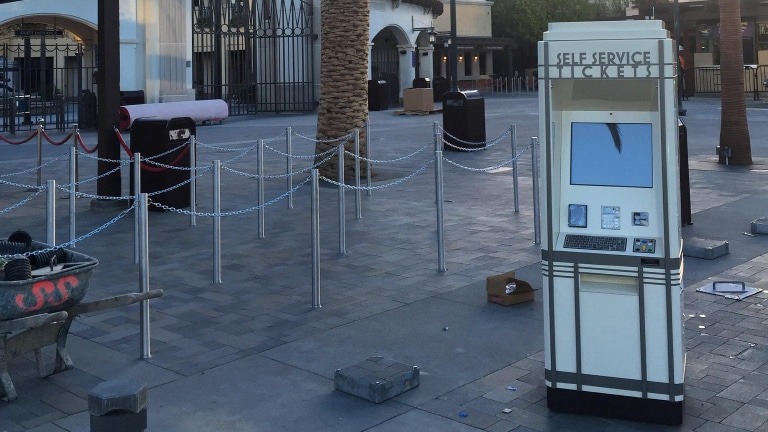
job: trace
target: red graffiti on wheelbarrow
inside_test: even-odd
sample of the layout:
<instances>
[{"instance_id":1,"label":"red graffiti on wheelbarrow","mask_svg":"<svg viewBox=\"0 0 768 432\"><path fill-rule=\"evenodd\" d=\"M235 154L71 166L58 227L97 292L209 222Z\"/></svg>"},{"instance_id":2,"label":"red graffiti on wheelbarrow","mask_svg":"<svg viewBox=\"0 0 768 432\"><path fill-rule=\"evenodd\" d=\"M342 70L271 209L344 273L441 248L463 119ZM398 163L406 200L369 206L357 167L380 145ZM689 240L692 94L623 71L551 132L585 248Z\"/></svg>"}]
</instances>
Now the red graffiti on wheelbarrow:
<instances>
[{"instance_id":1,"label":"red graffiti on wheelbarrow","mask_svg":"<svg viewBox=\"0 0 768 432\"><path fill-rule=\"evenodd\" d=\"M42 280L34 283L29 292L17 294L15 299L17 308L26 312L34 312L49 307L54 307L65 303L70 297L72 290L79 285L78 279L72 275L68 275L60 278L55 283L50 280Z\"/></svg>"}]
</instances>

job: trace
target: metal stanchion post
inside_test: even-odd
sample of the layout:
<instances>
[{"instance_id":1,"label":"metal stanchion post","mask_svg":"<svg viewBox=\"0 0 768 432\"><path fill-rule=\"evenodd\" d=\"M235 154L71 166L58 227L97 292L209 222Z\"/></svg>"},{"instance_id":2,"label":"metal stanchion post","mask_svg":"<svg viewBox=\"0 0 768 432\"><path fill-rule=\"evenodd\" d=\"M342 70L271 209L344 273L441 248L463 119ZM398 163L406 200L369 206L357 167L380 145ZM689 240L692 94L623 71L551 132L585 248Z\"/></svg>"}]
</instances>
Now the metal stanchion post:
<instances>
[{"instance_id":1,"label":"metal stanchion post","mask_svg":"<svg viewBox=\"0 0 768 432\"><path fill-rule=\"evenodd\" d=\"M190 226L196 226L196 178L197 174L196 167L196 149L197 143L196 136L192 135L190 138L190 142L189 146L191 167L190 176Z\"/></svg>"},{"instance_id":2,"label":"metal stanchion post","mask_svg":"<svg viewBox=\"0 0 768 432\"><path fill-rule=\"evenodd\" d=\"M258 164L257 168L258 172L258 212L257 210L258 218L258 238L265 238L265 217L264 200L265 202L264 193L264 140L259 140L257 152Z\"/></svg>"},{"instance_id":3,"label":"metal stanchion post","mask_svg":"<svg viewBox=\"0 0 768 432\"><path fill-rule=\"evenodd\" d=\"M214 265L213 274L213 283L222 283L221 270L221 201L220 178L220 172L221 164L220 160L213 160L213 167L214 171L213 176L213 207L214 211L213 236L213 255L214 253L213 261Z\"/></svg>"},{"instance_id":4,"label":"metal stanchion post","mask_svg":"<svg viewBox=\"0 0 768 432\"><path fill-rule=\"evenodd\" d=\"M372 184L371 173L371 150L370 127L370 118L368 118L365 123L366 131L366 172L367 188L366 195L370 197L372 192L371 188Z\"/></svg>"},{"instance_id":5,"label":"metal stanchion post","mask_svg":"<svg viewBox=\"0 0 768 432\"><path fill-rule=\"evenodd\" d=\"M75 178L77 158L76 149L77 148L73 147L70 150L70 177L69 200L69 232L70 236L69 238L70 242L74 241L76 237L76 182ZM77 246L72 242L71 247Z\"/></svg>"},{"instance_id":6,"label":"metal stanchion post","mask_svg":"<svg viewBox=\"0 0 768 432\"><path fill-rule=\"evenodd\" d=\"M345 207L344 186L345 186L344 171L345 167L344 160L345 153L343 141L338 147L338 184L339 182L338 191L339 213L339 254L346 254L345 237Z\"/></svg>"},{"instance_id":7,"label":"metal stanchion post","mask_svg":"<svg viewBox=\"0 0 768 432\"><path fill-rule=\"evenodd\" d=\"M538 148L539 141L537 137L532 137L531 142L532 152L531 154L532 168L534 216L534 244L541 244L540 210L539 193L539 146Z\"/></svg>"},{"instance_id":8,"label":"metal stanchion post","mask_svg":"<svg viewBox=\"0 0 768 432\"><path fill-rule=\"evenodd\" d=\"M286 176L288 196L287 198L288 204L288 208L291 209L293 208L293 183L292 174L293 170L292 145L292 128L287 126L286 131L286 154L288 155L286 158Z\"/></svg>"},{"instance_id":9,"label":"metal stanchion post","mask_svg":"<svg viewBox=\"0 0 768 432\"><path fill-rule=\"evenodd\" d=\"M140 264L140 248L139 244L141 240L140 233L140 215L138 202L137 200L141 191L141 153L136 151L133 155L133 192L133 201L138 204L134 208L134 264Z\"/></svg>"},{"instance_id":10,"label":"metal stanchion post","mask_svg":"<svg viewBox=\"0 0 768 432\"><path fill-rule=\"evenodd\" d=\"M55 180L47 180L47 216L46 220L47 232L47 245L55 245L55 228L56 226L55 221L56 217L55 204L55 194L56 184Z\"/></svg>"},{"instance_id":11,"label":"metal stanchion post","mask_svg":"<svg viewBox=\"0 0 768 432\"><path fill-rule=\"evenodd\" d=\"M511 127L511 147L513 158L512 166L513 170L513 181L514 203L514 210L517 214L519 211L519 182L518 159L517 155L516 134L516 126L514 123Z\"/></svg>"},{"instance_id":12,"label":"metal stanchion post","mask_svg":"<svg viewBox=\"0 0 768 432\"><path fill-rule=\"evenodd\" d=\"M361 198L361 184L360 161L360 148L359 129L354 129L354 158L355 192L355 199L356 219L362 219Z\"/></svg>"},{"instance_id":13,"label":"metal stanchion post","mask_svg":"<svg viewBox=\"0 0 768 432\"><path fill-rule=\"evenodd\" d=\"M317 169L311 169L311 214L312 258L312 309L321 308L320 297L320 271L319 256L320 230L319 226L320 222L319 217L319 174Z\"/></svg>"},{"instance_id":14,"label":"metal stanchion post","mask_svg":"<svg viewBox=\"0 0 768 432\"><path fill-rule=\"evenodd\" d=\"M79 131L78 124L73 124L73 147L75 150L75 181L76 185L75 192L79 192L79 176L79 158L78 141L81 139Z\"/></svg>"},{"instance_id":15,"label":"metal stanchion post","mask_svg":"<svg viewBox=\"0 0 768 432\"><path fill-rule=\"evenodd\" d=\"M135 203L139 211L141 220L140 227L140 292L145 293L149 292L149 265L148 240L149 236L148 229L148 194L144 193L136 194L139 200ZM141 358L146 359L151 357L150 344L150 328L149 305L149 300L142 300L140 308L141 336L142 349L141 352Z\"/></svg>"},{"instance_id":16,"label":"metal stanchion post","mask_svg":"<svg viewBox=\"0 0 768 432\"><path fill-rule=\"evenodd\" d=\"M42 186L42 143L43 123L40 119L37 126L37 185L38 187Z\"/></svg>"},{"instance_id":17,"label":"metal stanchion post","mask_svg":"<svg viewBox=\"0 0 768 432\"><path fill-rule=\"evenodd\" d=\"M442 272L446 271L445 259L444 236L443 203L443 191L442 138L440 134L439 122L434 122L434 137L435 159L435 180L436 202L437 228L438 252L438 271Z\"/></svg>"}]
</instances>

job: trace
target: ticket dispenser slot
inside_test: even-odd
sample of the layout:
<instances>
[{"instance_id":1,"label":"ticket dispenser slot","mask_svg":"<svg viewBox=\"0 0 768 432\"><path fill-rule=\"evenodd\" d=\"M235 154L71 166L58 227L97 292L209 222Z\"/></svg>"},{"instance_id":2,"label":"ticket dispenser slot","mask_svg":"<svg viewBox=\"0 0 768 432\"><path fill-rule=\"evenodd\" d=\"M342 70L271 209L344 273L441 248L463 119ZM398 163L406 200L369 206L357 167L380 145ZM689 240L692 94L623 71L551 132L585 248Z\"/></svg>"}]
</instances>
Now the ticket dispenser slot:
<instances>
[{"instance_id":1,"label":"ticket dispenser slot","mask_svg":"<svg viewBox=\"0 0 768 432\"><path fill-rule=\"evenodd\" d=\"M541 189L543 294L545 318L545 378L550 409L673 424L682 422L684 356L681 294L682 264L677 161L676 47L660 21L641 21L573 23L551 23L539 46L539 78L541 169L547 186Z\"/></svg>"}]
</instances>

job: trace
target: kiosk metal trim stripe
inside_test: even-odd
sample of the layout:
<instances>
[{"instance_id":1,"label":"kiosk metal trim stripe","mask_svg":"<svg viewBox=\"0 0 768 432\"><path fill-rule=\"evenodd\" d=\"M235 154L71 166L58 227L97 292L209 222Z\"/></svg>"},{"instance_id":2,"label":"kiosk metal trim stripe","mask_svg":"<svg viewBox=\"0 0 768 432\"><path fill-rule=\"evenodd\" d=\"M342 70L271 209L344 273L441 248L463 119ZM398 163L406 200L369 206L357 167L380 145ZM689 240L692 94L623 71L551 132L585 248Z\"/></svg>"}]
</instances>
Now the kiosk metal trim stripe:
<instances>
[{"instance_id":1,"label":"kiosk metal trim stripe","mask_svg":"<svg viewBox=\"0 0 768 432\"><path fill-rule=\"evenodd\" d=\"M575 334L576 374L576 384L578 392L582 390L582 360L581 337L580 292L579 294L580 287L580 281L578 277L574 277L573 290L574 288L574 310L575 326L574 330ZM574 273L575 275L579 274L579 267L578 263L574 263Z\"/></svg>"},{"instance_id":2,"label":"kiosk metal trim stripe","mask_svg":"<svg viewBox=\"0 0 768 432\"><path fill-rule=\"evenodd\" d=\"M550 124L551 118L550 110L551 108L550 75L548 67L543 67L544 71L544 111L545 137L546 178L550 180L552 173L552 141L553 137ZM549 328L550 364L553 371L557 370L556 364L555 325L554 318L555 314L554 293L554 276L550 271L548 277L549 300L548 304L549 316ZM553 228L552 191L550 187L546 187L547 221L547 250L554 250ZM549 59L549 42L543 42L544 59ZM551 255L547 260L550 269L553 265L553 258ZM557 372L552 372L555 377ZM535 200L541 197L534 197ZM556 388L556 384L552 385Z\"/></svg>"},{"instance_id":3,"label":"kiosk metal trim stripe","mask_svg":"<svg viewBox=\"0 0 768 432\"><path fill-rule=\"evenodd\" d=\"M678 270L682 263L682 256L673 258L665 257L649 257L603 254L589 254L573 252L559 251L553 251L542 249L542 260L549 262L556 262L571 263L578 262L582 264L604 265L630 267L645 267L649 272L653 269L657 269L661 272L669 269ZM652 265L644 264L644 259L652 259L657 261Z\"/></svg>"},{"instance_id":4,"label":"kiosk metal trim stripe","mask_svg":"<svg viewBox=\"0 0 768 432\"><path fill-rule=\"evenodd\" d=\"M673 390L675 370L674 365L674 342L672 322L672 318L671 267L669 263L671 256L669 212L669 193L667 187L662 187L662 197L664 221L663 227L664 235L664 266L667 286L670 286L666 293L667 337L667 350L668 376L670 401L674 401ZM662 185L667 185L668 175L667 165L668 161L667 155L668 141L667 143L666 98L667 83L665 79L666 75L664 66L660 66L659 71L660 76L659 85L660 127L661 131ZM664 40L658 40L660 64L664 64Z\"/></svg>"},{"instance_id":5,"label":"kiosk metal trim stripe","mask_svg":"<svg viewBox=\"0 0 768 432\"><path fill-rule=\"evenodd\" d=\"M648 388L647 353L647 347L645 321L645 284L643 268L641 266L638 270L638 285L639 320L640 352L641 374L641 378L642 398L648 398Z\"/></svg>"},{"instance_id":6,"label":"kiosk metal trim stripe","mask_svg":"<svg viewBox=\"0 0 768 432\"><path fill-rule=\"evenodd\" d=\"M641 380L625 378L611 377L588 374L581 374L580 380L583 386L599 387L618 390L642 392L643 384ZM676 383L670 384L665 382L647 381L647 394L669 395L671 401L674 401L675 397L682 397L684 392L684 383ZM557 371L558 381L563 384L577 385L577 373L562 371ZM554 389L556 382L552 379L553 375L553 371L545 368L545 379L551 383Z\"/></svg>"}]
</instances>

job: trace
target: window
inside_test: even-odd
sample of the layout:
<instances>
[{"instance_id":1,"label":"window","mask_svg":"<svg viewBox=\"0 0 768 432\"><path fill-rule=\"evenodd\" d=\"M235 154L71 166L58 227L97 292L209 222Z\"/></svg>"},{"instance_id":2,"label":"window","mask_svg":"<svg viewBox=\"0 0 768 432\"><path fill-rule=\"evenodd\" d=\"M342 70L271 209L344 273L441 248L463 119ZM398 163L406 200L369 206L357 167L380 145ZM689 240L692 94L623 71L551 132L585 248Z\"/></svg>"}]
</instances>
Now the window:
<instances>
[{"instance_id":1,"label":"window","mask_svg":"<svg viewBox=\"0 0 768 432\"><path fill-rule=\"evenodd\" d=\"M478 59L479 67L479 74L482 75L486 75L487 73L487 67L486 62L487 64L486 58L486 54L485 52L481 52L478 56L479 60Z\"/></svg>"}]
</instances>

